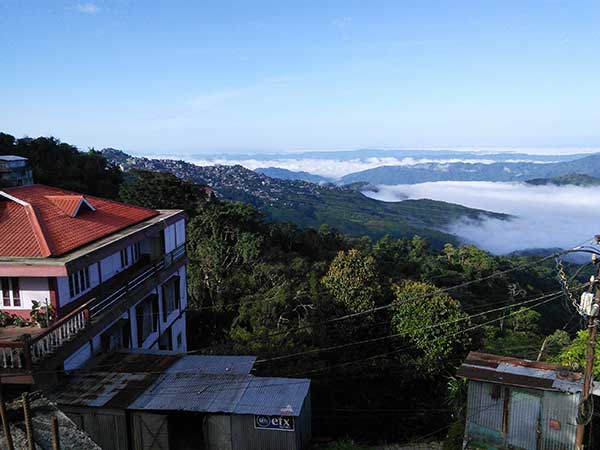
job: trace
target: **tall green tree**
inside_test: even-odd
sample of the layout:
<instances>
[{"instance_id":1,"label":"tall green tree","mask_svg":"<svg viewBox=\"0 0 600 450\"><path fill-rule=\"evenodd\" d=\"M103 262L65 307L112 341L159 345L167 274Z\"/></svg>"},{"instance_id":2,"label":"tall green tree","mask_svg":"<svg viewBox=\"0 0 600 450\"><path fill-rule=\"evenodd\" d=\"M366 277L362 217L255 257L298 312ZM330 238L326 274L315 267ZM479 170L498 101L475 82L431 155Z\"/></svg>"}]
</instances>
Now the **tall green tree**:
<instances>
[{"instance_id":1,"label":"tall green tree","mask_svg":"<svg viewBox=\"0 0 600 450\"><path fill-rule=\"evenodd\" d=\"M225 307L228 302L233 302L242 295L252 273L253 267L259 260L264 237L257 231L261 226L261 215L255 208L239 203L225 203L211 202L201 209L189 223L187 240L188 246L189 268L188 289L192 302L192 307L200 307L207 305Z\"/></svg>"},{"instance_id":2,"label":"tall green tree","mask_svg":"<svg viewBox=\"0 0 600 450\"><path fill-rule=\"evenodd\" d=\"M348 251L340 251L333 260L326 275L321 279L324 285L337 303L344 306L351 312L361 312L374 307L381 292L381 288L376 267L374 256L366 255L355 248Z\"/></svg>"},{"instance_id":3,"label":"tall green tree","mask_svg":"<svg viewBox=\"0 0 600 450\"><path fill-rule=\"evenodd\" d=\"M437 288L432 284L421 282L406 280L394 287L395 299L395 304L393 308L392 323L394 331L404 338L410 349L406 351L413 356L417 367L425 374L433 375L441 373L461 361L469 347L470 341L469 334L462 332L470 326L469 316L463 312L460 303L445 293L439 293Z\"/></svg>"}]
</instances>

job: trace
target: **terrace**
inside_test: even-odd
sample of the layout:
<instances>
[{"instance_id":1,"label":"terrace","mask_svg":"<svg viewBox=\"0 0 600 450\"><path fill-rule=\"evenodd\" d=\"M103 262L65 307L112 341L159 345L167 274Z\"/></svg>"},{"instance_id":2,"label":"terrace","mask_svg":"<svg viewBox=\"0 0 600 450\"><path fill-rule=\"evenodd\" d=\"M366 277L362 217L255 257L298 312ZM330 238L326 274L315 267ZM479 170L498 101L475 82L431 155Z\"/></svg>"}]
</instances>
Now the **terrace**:
<instances>
[{"instance_id":1,"label":"terrace","mask_svg":"<svg viewBox=\"0 0 600 450\"><path fill-rule=\"evenodd\" d=\"M47 328L40 328L36 326L16 327L12 326L0 328L0 371L6 373L29 372L45 363L50 359L54 362L65 358L85 342L117 319L141 299L150 293L157 284L165 281L175 269L186 262L185 245L182 245L152 261L147 258L140 261L136 266L94 289L65 312Z\"/></svg>"}]
</instances>

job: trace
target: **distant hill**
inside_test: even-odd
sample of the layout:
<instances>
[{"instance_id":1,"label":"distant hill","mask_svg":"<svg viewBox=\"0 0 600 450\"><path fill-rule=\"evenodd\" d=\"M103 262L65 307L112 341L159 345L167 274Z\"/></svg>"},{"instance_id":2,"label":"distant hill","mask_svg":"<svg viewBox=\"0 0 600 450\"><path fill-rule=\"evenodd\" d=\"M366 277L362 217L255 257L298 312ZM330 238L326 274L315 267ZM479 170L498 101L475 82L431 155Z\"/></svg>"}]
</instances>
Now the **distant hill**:
<instances>
[{"instance_id":1,"label":"distant hill","mask_svg":"<svg viewBox=\"0 0 600 450\"><path fill-rule=\"evenodd\" d=\"M395 158L402 159L407 158L415 160L453 160L457 161L470 160L486 160L494 162L512 161L551 162L569 161L583 157L588 154L544 155L511 152L509 151L472 151L411 149L399 150L364 149L352 150L316 151L281 153L265 153L267 152L244 154L220 154L210 155L204 154L190 155L191 159L201 160L212 159L238 161L242 160L271 161L295 159L300 160L304 159L319 160L342 160L365 161L375 158Z\"/></svg>"},{"instance_id":2,"label":"distant hill","mask_svg":"<svg viewBox=\"0 0 600 450\"><path fill-rule=\"evenodd\" d=\"M182 161L133 157L119 150L107 149L101 151L106 158L126 171L136 169L170 172L182 178L212 186L220 197L228 200L245 202L263 211L270 220L293 222L302 227L318 227L323 224L331 225L352 236L370 236L376 239L386 234L398 237L411 237L416 234L427 237L437 248L447 242L456 243L459 239L443 230L453 221L463 219L478 221L486 218L509 219L507 215L468 208L454 204L430 200L410 200L392 203L383 202L369 198L353 189L328 185L322 186L299 180L283 180L269 177L238 165L234 166L219 165L202 167Z\"/></svg>"},{"instance_id":3,"label":"distant hill","mask_svg":"<svg viewBox=\"0 0 600 450\"><path fill-rule=\"evenodd\" d=\"M297 180L306 181L318 184L330 183L332 180L328 178L318 175L303 171L292 171L287 169L274 167L268 167L266 168L259 168L255 169L255 172L263 174L269 177L274 178L289 180Z\"/></svg>"},{"instance_id":4,"label":"distant hill","mask_svg":"<svg viewBox=\"0 0 600 450\"><path fill-rule=\"evenodd\" d=\"M373 184L385 184L389 185L402 184L411 184L436 181L524 181L537 178L549 178L576 173L593 177L600 177L600 153L573 160L550 163L516 162L498 162L489 164L460 162L452 163L427 163L408 166L383 166L354 173L344 176L341 180L341 184L346 184L361 181Z\"/></svg>"},{"instance_id":5,"label":"distant hill","mask_svg":"<svg viewBox=\"0 0 600 450\"><path fill-rule=\"evenodd\" d=\"M600 178L582 174L570 174L548 178L537 178L525 181L527 184L536 185L549 185L562 186L566 185L585 186L596 186L600 185Z\"/></svg>"}]
</instances>

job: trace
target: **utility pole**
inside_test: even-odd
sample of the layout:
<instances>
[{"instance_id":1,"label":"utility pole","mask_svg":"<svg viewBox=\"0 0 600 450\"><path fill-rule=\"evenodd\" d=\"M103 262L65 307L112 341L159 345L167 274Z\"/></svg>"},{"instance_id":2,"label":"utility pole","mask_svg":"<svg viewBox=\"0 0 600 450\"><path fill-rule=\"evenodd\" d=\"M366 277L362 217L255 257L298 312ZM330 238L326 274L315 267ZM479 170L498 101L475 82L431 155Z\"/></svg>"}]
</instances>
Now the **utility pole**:
<instances>
[{"instance_id":1,"label":"utility pole","mask_svg":"<svg viewBox=\"0 0 600 450\"><path fill-rule=\"evenodd\" d=\"M0 415L2 422L3 430L5 435L5 439L7 447L7 450L14 450L14 447L11 433L10 426L8 419L8 414L7 414L3 390L5 390L3 386L0 381Z\"/></svg>"},{"instance_id":2,"label":"utility pole","mask_svg":"<svg viewBox=\"0 0 600 450\"><path fill-rule=\"evenodd\" d=\"M597 339L598 315L600 308L600 286L597 279L600 278L600 270L599 261L594 258L593 261L596 266L598 276L592 280L591 289L595 289L593 304L588 317L588 337L586 357L586 365L584 375L584 382L580 402L580 412L583 408L587 415L592 413L589 409L591 404L590 399L591 384L592 378L595 355L595 348ZM585 429L587 420L582 417L578 417L576 433L576 450L584 450L584 445ZM600 243L600 236L596 236L596 242Z\"/></svg>"}]
</instances>

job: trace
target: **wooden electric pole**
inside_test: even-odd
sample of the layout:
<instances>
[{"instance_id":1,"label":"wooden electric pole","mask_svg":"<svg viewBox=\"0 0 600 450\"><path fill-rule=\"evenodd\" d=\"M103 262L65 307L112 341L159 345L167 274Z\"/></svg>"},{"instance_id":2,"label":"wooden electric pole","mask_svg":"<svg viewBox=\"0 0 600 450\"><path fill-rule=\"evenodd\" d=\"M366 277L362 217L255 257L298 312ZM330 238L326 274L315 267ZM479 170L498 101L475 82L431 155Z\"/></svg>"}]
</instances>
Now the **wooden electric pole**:
<instances>
[{"instance_id":1,"label":"wooden electric pole","mask_svg":"<svg viewBox=\"0 0 600 450\"><path fill-rule=\"evenodd\" d=\"M29 397L27 392L22 394L22 398L24 418L26 433L27 438L28 450L35 450L35 445L34 440L32 420L31 413Z\"/></svg>"},{"instance_id":2,"label":"wooden electric pole","mask_svg":"<svg viewBox=\"0 0 600 450\"><path fill-rule=\"evenodd\" d=\"M584 409L586 416L592 415L592 411L589 410L591 406L590 398L591 385L595 355L595 349L597 338L598 317L600 297L600 287L598 284L598 277L600 277L600 273L598 261L594 260L598 273L597 277L593 282L592 289L595 289L593 303L588 319L588 337L586 357L586 363L584 375L584 382L580 401L579 416ZM584 450L584 446L585 428L588 422L585 417L579 417L577 422L575 450ZM599 240L597 235L596 240Z\"/></svg>"},{"instance_id":3,"label":"wooden electric pole","mask_svg":"<svg viewBox=\"0 0 600 450\"><path fill-rule=\"evenodd\" d=\"M14 450L14 447L8 417L4 396L3 386L0 382L0 414L7 447L7 450Z\"/></svg>"}]
</instances>

